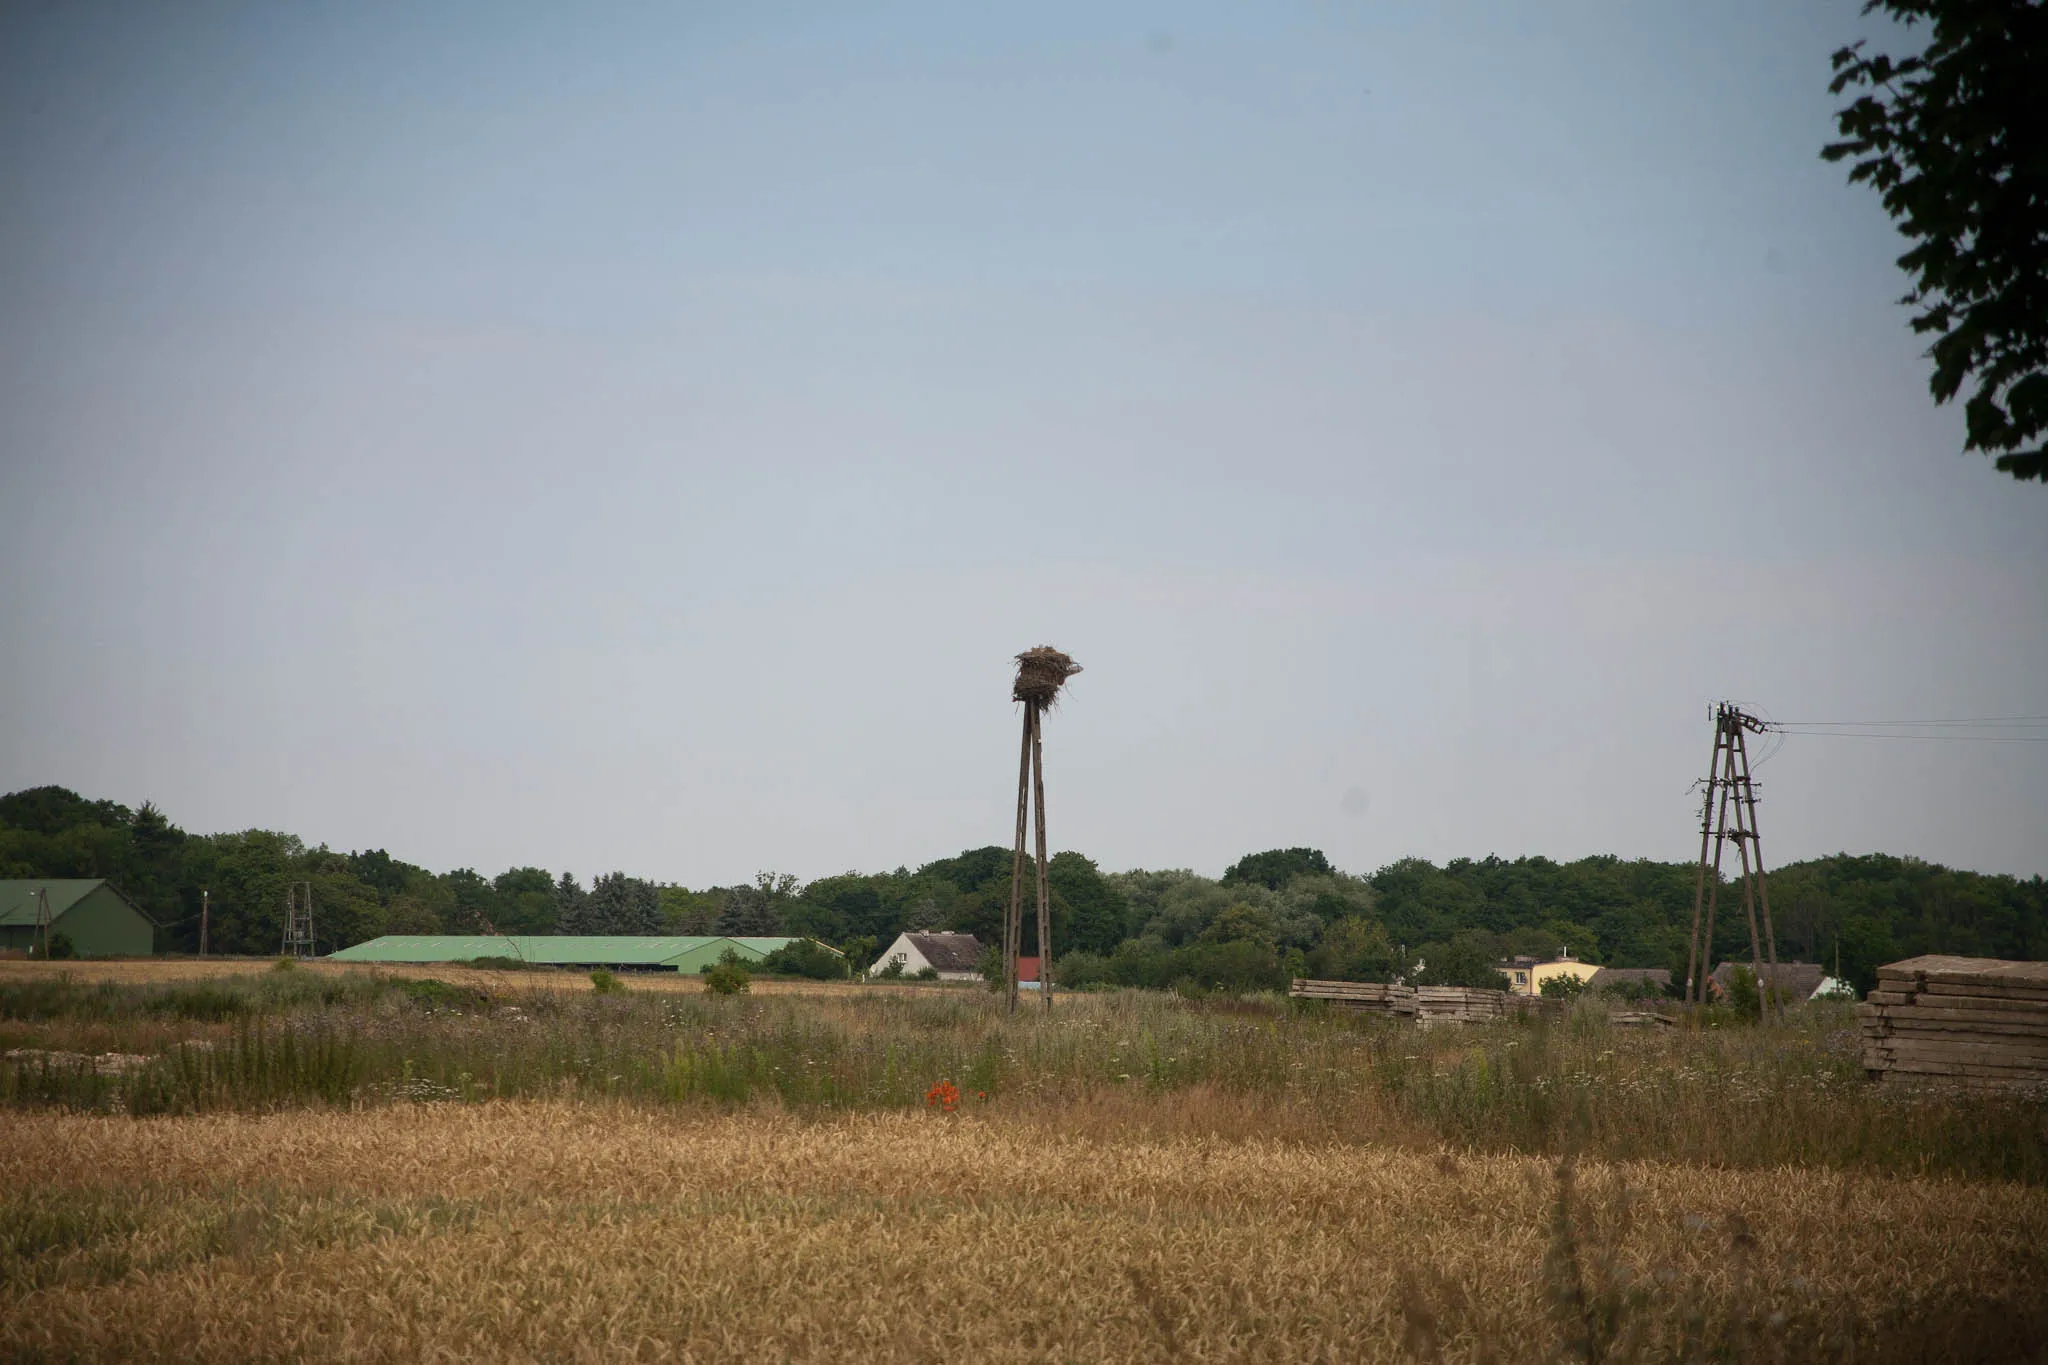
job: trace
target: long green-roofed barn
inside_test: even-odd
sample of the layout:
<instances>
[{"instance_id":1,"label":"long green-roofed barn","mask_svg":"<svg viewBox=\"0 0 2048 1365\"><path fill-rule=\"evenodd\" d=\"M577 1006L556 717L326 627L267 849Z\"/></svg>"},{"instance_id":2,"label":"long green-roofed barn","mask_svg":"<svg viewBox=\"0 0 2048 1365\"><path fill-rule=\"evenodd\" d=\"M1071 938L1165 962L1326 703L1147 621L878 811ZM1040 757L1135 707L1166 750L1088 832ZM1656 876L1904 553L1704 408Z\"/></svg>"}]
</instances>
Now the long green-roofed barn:
<instances>
[{"instance_id":1,"label":"long green-roofed barn","mask_svg":"<svg viewBox=\"0 0 2048 1365\"><path fill-rule=\"evenodd\" d=\"M462 963L482 959L511 959L535 966L662 970L698 973L730 951L742 961L758 962L780 947L799 941L793 937L723 936L595 936L539 935L529 936L387 935L334 952L328 961L404 964Z\"/></svg>"},{"instance_id":2,"label":"long green-roofed barn","mask_svg":"<svg viewBox=\"0 0 2048 1365\"><path fill-rule=\"evenodd\" d=\"M39 952L36 892L40 889L47 895L52 935L63 935L79 957L150 956L154 951L155 923L104 879L30 879L0 881L0 949Z\"/></svg>"}]
</instances>

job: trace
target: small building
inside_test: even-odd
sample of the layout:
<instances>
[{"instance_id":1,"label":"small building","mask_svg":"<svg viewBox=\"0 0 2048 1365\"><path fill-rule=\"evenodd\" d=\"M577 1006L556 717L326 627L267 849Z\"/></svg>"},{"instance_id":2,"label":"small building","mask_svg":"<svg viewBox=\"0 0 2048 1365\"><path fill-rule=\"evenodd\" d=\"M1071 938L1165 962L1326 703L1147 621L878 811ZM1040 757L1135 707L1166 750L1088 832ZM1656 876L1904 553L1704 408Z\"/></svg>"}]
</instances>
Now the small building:
<instances>
[{"instance_id":1,"label":"small building","mask_svg":"<svg viewBox=\"0 0 2048 1365\"><path fill-rule=\"evenodd\" d=\"M32 879L0 881L0 950L39 951L37 893L40 889L47 896L52 936L63 934L79 957L153 956L156 923L104 879Z\"/></svg>"},{"instance_id":2,"label":"small building","mask_svg":"<svg viewBox=\"0 0 2048 1365\"><path fill-rule=\"evenodd\" d=\"M794 937L719 936L563 935L496 936L480 935L386 935L332 953L327 960L344 962L410 964L459 963L485 959L508 959L535 966L677 971L696 975L731 952L743 962L758 962L777 949L797 941Z\"/></svg>"},{"instance_id":3,"label":"small building","mask_svg":"<svg viewBox=\"0 0 2048 1365\"><path fill-rule=\"evenodd\" d=\"M1545 960L1525 955L1504 960L1494 965L1507 978L1510 990L1518 995L1540 996L1543 983L1553 978L1568 977L1585 983L1599 970L1595 965L1573 957L1568 947L1560 949L1557 956Z\"/></svg>"},{"instance_id":4,"label":"small building","mask_svg":"<svg viewBox=\"0 0 2048 1365\"><path fill-rule=\"evenodd\" d=\"M1035 956L1019 956L1018 963L1019 988L1025 990L1038 990L1041 985L1040 971L1041 959Z\"/></svg>"},{"instance_id":5,"label":"small building","mask_svg":"<svg viewBox=\"0 0 2048 1365\"><path fill-rule=\"evenodd\" d=\"M887 970L892 962L900 962L902 974L913 977L927 968L934 969L941 981L980 981L980 964L984 949L974 934L955 932L905 932L889 945L869 970L869 976L876 976Z\"/></svg>"}]
</instances>

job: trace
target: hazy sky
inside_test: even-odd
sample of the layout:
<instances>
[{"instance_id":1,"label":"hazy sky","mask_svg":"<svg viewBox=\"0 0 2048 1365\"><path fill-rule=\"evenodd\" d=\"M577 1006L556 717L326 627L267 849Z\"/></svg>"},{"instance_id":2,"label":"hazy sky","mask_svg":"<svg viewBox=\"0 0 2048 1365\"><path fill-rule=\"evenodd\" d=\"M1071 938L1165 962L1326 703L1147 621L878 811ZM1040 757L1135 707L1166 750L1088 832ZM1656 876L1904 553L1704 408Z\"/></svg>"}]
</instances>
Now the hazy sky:
<instances>
[{"instance_id":1,"label":"hazy sky","mask_svg":"<svg viewBox=\"0 0 2048 1365\"><path fill-rule=\"evenodd\" d=\"M1828 52L1871 27L1841 3L1620 4L733 5L10 4L0 8L0 790L46 783L164 809L190 830L272 827L443 868L527 863L703 884L919 862L1010 837L1016 739L1009 655L1050 641L1087 665L1046 732L1052 842L1122 866L1222 867L1248 849L1312 843L1359 872L1407 854L1693 857L1713 698L1804 721L2048 715L2048 494L1962 454L1959 415L1931 407L1889 220L1817 152L1831 136ZM1791 739L1759 770L1766 858L1881 850L2026 876L2048 871L2048 744Z\"/></svg>"}]
</instances>

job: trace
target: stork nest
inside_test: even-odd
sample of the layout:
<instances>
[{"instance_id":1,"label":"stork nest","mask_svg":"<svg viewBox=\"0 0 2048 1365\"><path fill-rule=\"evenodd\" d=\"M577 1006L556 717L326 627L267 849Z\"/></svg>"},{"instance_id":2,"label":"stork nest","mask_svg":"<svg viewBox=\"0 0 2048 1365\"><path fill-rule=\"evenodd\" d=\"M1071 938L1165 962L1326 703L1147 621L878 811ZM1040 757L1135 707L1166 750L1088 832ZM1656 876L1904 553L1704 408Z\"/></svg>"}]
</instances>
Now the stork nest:
<instances>
[{"instance_id":1,"label":"stork nest","mask_svg":"<svg viewBox=\"0 0 2048 1365\"><path fill-rule=\"evenodd\" d=\"M1013 690L1013 700L1029 703L1042 709L1055 705L1060 690L1068 678L1081 672L1082 668L1069 656L1049 646L1039 646L1016 655L1018 670Z\"/></svg>"}]
</instances>

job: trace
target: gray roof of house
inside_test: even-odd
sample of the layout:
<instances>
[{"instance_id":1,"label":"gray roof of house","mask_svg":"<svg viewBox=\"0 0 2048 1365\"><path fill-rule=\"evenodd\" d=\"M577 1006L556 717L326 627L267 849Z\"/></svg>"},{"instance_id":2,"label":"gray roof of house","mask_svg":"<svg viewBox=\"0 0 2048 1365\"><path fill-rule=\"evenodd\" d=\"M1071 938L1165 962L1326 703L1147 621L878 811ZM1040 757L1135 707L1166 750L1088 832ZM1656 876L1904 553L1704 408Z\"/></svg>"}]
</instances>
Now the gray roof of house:
<instances>
[{"instance_id":1,"label":"gray roof of house","mask_svg":"<svg viewBox=\"0 0 2048 1365\"><path fill-rule=\"evenodd\" d=\"M906 938L932 967L940 971L972 972L978 968L984 950L974 934L955 932L917 932L905 934Z\"/></svg>"},{"instance_id":2,"label":"gray roof of house","mask_svg":"<svg viewBox=\"0 0 2048 1365\"><path fill-rule=\"evenodd\" d=\"M1623 968L1601 967L1589 978L1588 985L1595 988L1605 985L1625 983L1642 983L1654 985L1661 988L1670 986L1671 972L1664 968Z\"/></svg>"},{"instance_id":3,"label":"gray roof of house","mask_svg":"<svg viewBox=\"0 0 2048 1365\"><path fill-rule=\"evenodd\" d=\"M1789 998L1800 1000L1809 998L1828 974L1820 964L1799 962L1780 962L1775 970L1767 964L1756 974L1759 981L1770 981ZM1750 967L1749 963L1733 963L1724 961L1711 973L1711 980L1725 991L1732 981L1735 966Z\"/></svg>"}]
</instances>

